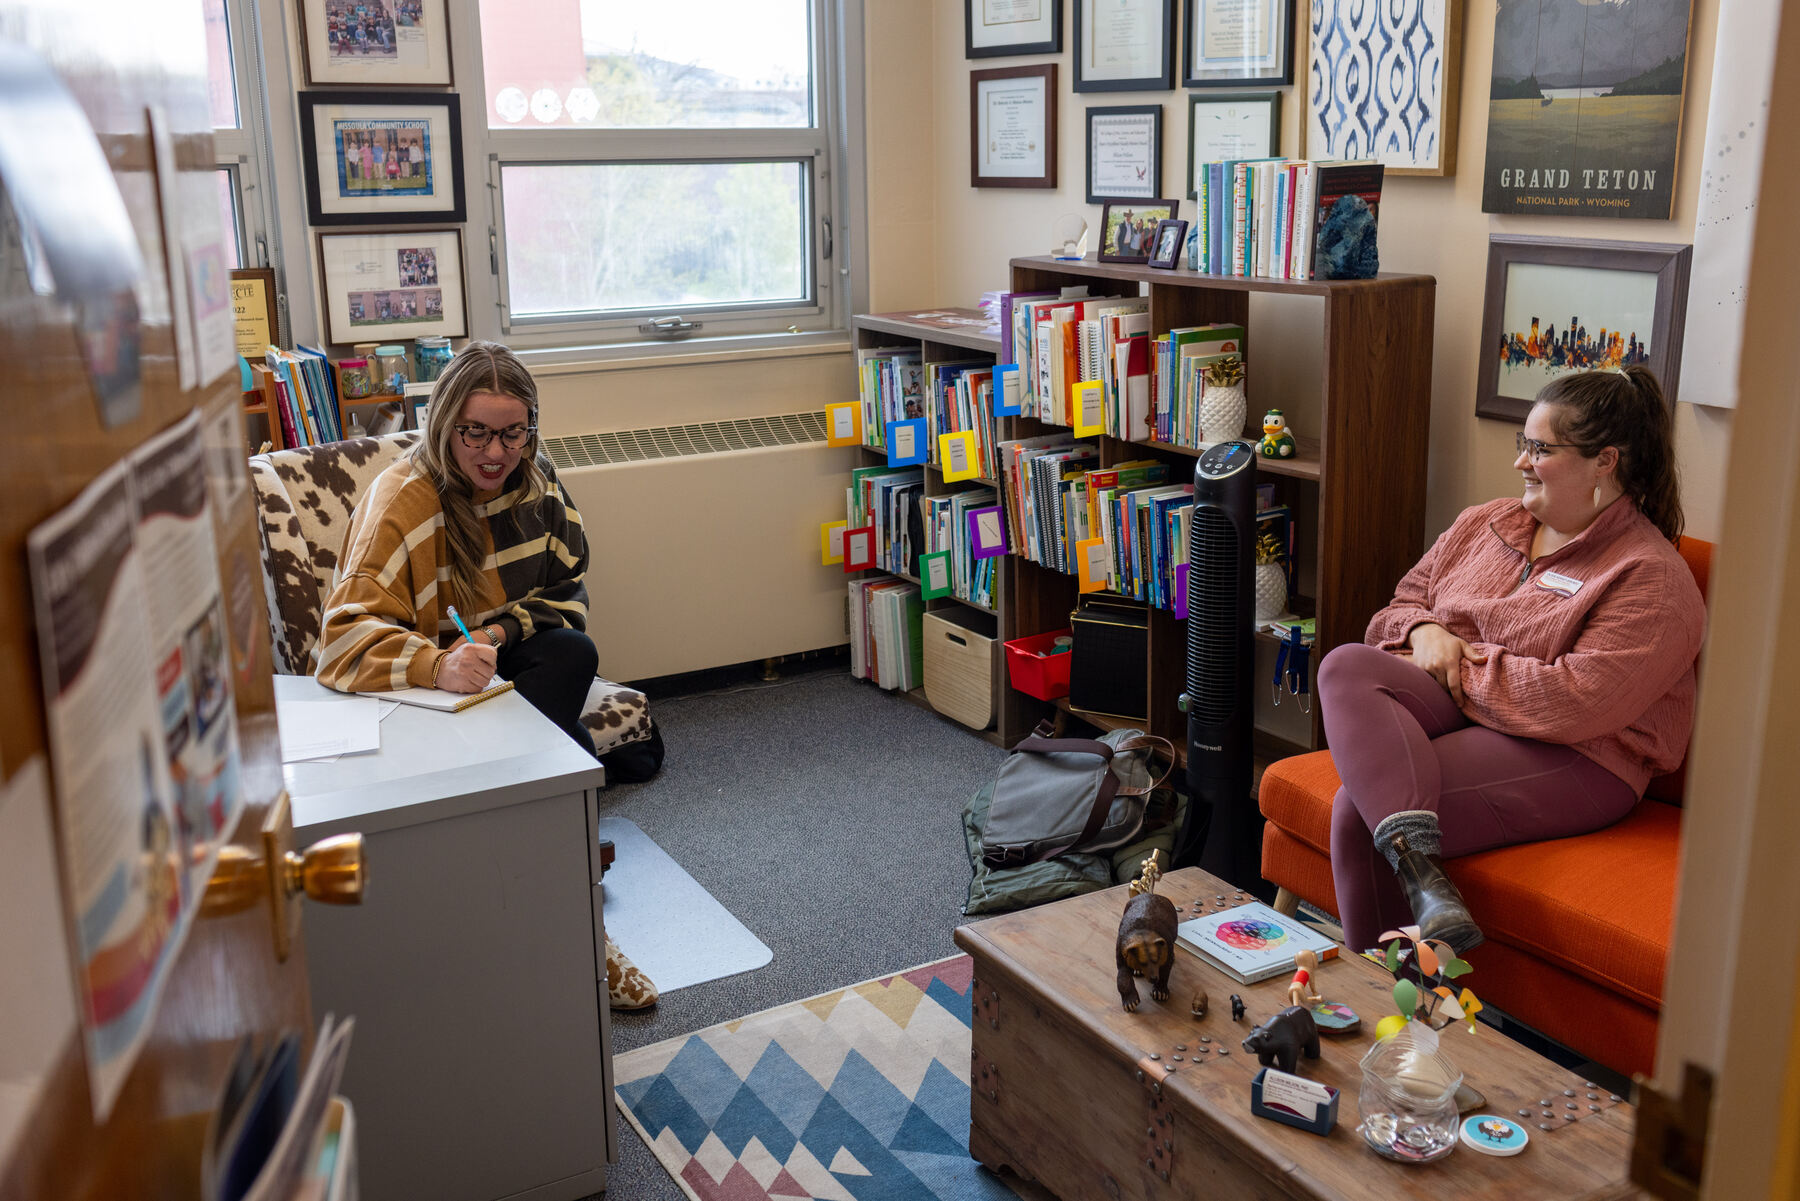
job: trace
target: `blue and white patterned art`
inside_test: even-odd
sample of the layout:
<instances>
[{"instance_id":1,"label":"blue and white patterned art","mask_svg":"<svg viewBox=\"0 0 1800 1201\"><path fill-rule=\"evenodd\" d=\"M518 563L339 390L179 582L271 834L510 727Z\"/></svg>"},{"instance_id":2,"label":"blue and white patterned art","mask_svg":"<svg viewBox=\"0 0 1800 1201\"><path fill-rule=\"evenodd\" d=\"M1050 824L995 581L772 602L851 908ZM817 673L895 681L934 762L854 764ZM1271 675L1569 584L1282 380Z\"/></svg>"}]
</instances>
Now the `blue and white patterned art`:
<instances>
[{"instance_id":1,"label":"blue and white patterned art","mask_svg":"<svg viewBox=\"0 0 1800 1201\"><path fill-rule=\"evenodd\" d=\"M1454 92L1460 73L1449 42L1450 22L1461 20L1461 0L1315 0L1311 6L1305 154L1312 158L1380 160L1387 168L1447 174L1454 168Z\"/></svg>"}]
</instances>

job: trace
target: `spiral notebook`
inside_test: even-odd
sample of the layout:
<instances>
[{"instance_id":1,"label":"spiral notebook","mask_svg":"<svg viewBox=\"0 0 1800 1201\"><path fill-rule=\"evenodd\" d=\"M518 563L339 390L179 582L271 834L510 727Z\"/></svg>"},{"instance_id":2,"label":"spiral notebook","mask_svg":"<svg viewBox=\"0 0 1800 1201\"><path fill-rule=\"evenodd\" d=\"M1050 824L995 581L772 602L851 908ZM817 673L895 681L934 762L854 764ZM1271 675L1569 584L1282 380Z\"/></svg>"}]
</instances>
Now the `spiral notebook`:
<instances>
[{"instance_id":1,"label":"spiral notebook","mask_svg":"<svg viewBox=\"0 0 1800 1201\"><path fill-rule=\"evenodd\" d=\"M496 677L490 680L488 687L477 693L456 693L441 689L415 687L369 694L401 703L446 712L459 712L486 700L514 689L514 683Z\"/></svg>"}]
</instances>

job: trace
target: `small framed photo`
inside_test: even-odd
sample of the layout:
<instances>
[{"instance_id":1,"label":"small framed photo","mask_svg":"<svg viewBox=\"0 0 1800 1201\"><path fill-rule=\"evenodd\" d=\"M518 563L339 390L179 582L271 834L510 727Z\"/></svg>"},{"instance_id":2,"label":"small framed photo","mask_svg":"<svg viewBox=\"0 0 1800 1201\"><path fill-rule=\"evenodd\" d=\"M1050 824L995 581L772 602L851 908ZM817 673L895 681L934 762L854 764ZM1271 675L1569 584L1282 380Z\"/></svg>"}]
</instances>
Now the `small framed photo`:
<instances>
[{"instance_id":1,"label":"small framed photo","mask_svg":"<svg viewBox=\"0 0 1800 1201\"><path fill-rule=\"evenodd\" d=\"M304 92L298 94L309 224L318 226L420 223L457 225L466 219L460 155L460 112L457 95L448 93Z\"/></svg>"},{"instance_id":2,"label":"small framed photo","mask_svg":"<svg viewBox=\"0 0 1800 1201\"><path fill-rule=\"evenodd\" d=\"M1294 0L1189 0L1184 31L1183 88L1209 88L1292 85Z\"/></svg>"},{"instance_id":3,"label":"small framed photo","mask_svg":"<svg viewBox=\"0 0 1800 1201\"><path fill-rule=\"evenodd\" d=\"M1154 238L1158 225L1175 217L1179 201L1172 199L1108 202L1103 205L1102 234L1098 259L1102 262L1147 264L1154 246Z\"/></svg>"},{"instance_id":4,"label":"small framed photo","mask_svg":"<svg viewBox=\"0 0 1800 1201\"><path fill-rule=\"evenodd\" d=\"M1153 198L1161 193L1162 105L1091 107L1086 110L1087 134L1086 197L1088 203L1101 203L1104 199Z\"/></svg>"},{"instance_id":5,"label":"small framed photo","mask_svg":"<svg viewBox=\"0 0 1800 1201\"><path fill-rule=\"evenodd\" d=\"M1165 91L1174 87L1175 0L1073 0L1074 92Z\"/></svg>"},{"instance_id":6,"label":"small framed photo","mask_svg":"<svg viewBox=\"0 0 1800 1201\"><path fill-rule=\"evenodd\" d=\"M1057 63L977 70L970 73L971 187L1056 188L1057 155Z\"/></svg>"},{"instance_id":7,"label":"small framed photo","mask_svg":"<svg viewBox=\"0 0 1800 1201\"><path fill-rule=\"evenodd\" d=\"M966 517L970 538L972 558L976 559L1000 556L1006 554L1009 548L1006 533L1003 509L997 506L968 510Z\"/></svg>"},{"instance_id":8,"label":"small framed photo","mask_svg":"<svg viewBox=\"0 0 1800 1201\"><path fill-rule=\"evenodd\" d=\"M1062 53L1062 0L965 0L965 57L972 59L979 58Z\"/></svg>"},{"instance_id":9,"label":"small framed photo","mask_svg":"<svg viewBox=\"0 0 1800 1201\"><path fill-rule=\"evenodd\" d=\"M424 336L466 337L467 330L462 259L462 235L459 229L418 230L400 232L317 234L329 342L342 344Z\"/></svg>"},{"instance_id":10,"label":"small framed photo","mask_svg":"<svg viewBox=\"0 0 1800 1201\"><path fill-rule=\"evenodd\" d=\"M1148 265L1153 268L1172 269L1176 267L1183 247L1188 224L1187 220L1162 220L1157 226L1153 235L1153 248Z\"/></svg>"},{"instance_id":11,"label":"small framed photo","mask_svg":"<svg viewBox=\"0 0 1800 1201\"><path fill-rule=\"evenodd\" d=\"M1223 95L1190 94L1188 153L1188 198L1198 198L1199 173L1207 163L1247 159L1271 158L1278 154L1280 130L1280 92L1264 92Z\"/></svg>"},{"instance_id":12,"label":"small framed photo","mask_svg":"<svg viewBox=\"0 0 1800 1201\"><path fill-rule=\"evenodd\" d=\"M1477 416L1524 422L1537 392L1555 377L1572 372L1643 364L1655 373L1671 406L1676 400L1692 247L1677 244L1491 235L1490 241L1476 407Z\"/></svg>"},{"instance_id":13,"label":"small framed photo","mask_svg":"<svg viewBox=\"0 0 1800 1201\"><path fill-rule=\"evenodd\" d=\"M306 78L309 85L418 86L450 86L452 79L446 0L299 0Z\"/></svg>"}]
</instances>

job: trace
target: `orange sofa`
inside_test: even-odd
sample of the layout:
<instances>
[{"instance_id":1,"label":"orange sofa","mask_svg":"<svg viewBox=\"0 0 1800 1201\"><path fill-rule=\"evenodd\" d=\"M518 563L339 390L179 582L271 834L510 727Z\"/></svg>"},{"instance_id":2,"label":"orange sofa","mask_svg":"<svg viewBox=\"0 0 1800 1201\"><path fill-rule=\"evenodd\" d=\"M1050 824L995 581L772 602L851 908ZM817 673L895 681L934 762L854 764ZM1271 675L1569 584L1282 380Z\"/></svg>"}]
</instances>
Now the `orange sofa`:
<instances>
[{"instance_id":1,"label":"orange sofa","mask_svg":"<svg viewBox=\"0 0 1800 1201\"><path fill-rule=\"evenodd\" d=\"M1452 860L1449 871L1487 937L1469 956L1474 972L1466 981L1483 1002L1599 1064L1627 1073L1652 1071L1678 866L1684 765L1650 783L1644 800L1622 822L1578 837L1512 846ZM1265 771L1259 789L1259 807L1265 818L1261 874L1280 889L1275 907L1291 914L1300 900L1337 913L1329 856L1330 811L1340 781L1328 750L1280 760ZM1678 545L1705 596L1710 571L1712 543L1684 537Z\"/></svg>"}]
</instances>

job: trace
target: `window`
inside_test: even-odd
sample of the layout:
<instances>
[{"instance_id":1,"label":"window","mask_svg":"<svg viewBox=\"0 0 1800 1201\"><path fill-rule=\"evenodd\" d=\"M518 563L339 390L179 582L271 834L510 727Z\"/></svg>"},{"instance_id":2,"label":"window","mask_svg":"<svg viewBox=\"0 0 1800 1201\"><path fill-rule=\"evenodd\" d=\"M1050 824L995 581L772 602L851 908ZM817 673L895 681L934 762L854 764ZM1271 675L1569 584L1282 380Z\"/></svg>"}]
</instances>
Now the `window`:
<instances>
[{"instance_id":1,"label":"window","mask_svg":"<svg viewBox=\"0 0 1800 1201\"><path fill-rule=\"evenodd\" d=\"M257 70L252 0L202 0L207 52L209 106L214 127L215 173L225 256L230 267L280 266L266 231L273 225L265 189L257 186L263 177L261 143L264 109L264 87Z\"/></svg>"},{"instance_id":2,"label":"window","mask_svg":"<svg viewBox=\"0 0 1800 1201\"><path fill-rule=\"evenodd\" d=\"M642 340L656 321L698 323L708 335L823 328L839 323L825 266L832 255L829 97L837 87L822 49L833 6L825 0L693 0L680 6L633 0L478 0L485 136L469 137L470 153L484 154L492 203L490 242L499 330L520 345Z\"/></svg>"}]
</instances>

